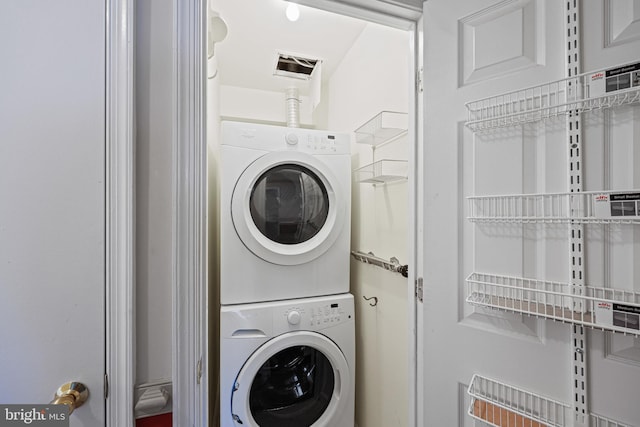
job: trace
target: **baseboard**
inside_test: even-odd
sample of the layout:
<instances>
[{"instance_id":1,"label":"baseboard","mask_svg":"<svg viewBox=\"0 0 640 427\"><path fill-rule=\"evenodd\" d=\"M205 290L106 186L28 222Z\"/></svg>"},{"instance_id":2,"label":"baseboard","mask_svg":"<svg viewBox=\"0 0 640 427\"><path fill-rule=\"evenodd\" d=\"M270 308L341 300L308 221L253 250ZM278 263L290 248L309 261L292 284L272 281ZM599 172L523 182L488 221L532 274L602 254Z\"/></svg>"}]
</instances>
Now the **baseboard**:
<instances>
[{"instance_id":1,"label":"baseboard","mask_svg":"<svg viewBox=\"0 0 640 427\"><path fill-rule=\"evenodd\" d=\"M135 404L134 415L136 419L141 418L164 414L172 412L172 384L170 380L160 380L158 381L144 383L136 386L134 392L134 400Z\"/></svg>"}]
</instances>

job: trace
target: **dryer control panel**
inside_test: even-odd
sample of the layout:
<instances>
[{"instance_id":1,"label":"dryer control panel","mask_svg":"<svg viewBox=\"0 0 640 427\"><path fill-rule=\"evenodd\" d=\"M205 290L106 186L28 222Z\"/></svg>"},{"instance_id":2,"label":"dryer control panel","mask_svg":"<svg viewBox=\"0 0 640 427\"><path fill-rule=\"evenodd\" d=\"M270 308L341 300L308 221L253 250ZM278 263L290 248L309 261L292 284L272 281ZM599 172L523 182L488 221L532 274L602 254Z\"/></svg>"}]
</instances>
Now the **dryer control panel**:
<instances>
[{"instance_id":1,"label":"dryer control panel","mask_svg":"<svg viewBox=\"0 0 640 427\"><path fill-rule=\"evenodd\" d=\"M286 136L286 140L291 149L292 145L289 140L294 138L296 142L295 146L300 151L316 154L339 154L348 152L348 147L345 147L345 142L341 135L331 134L317 131L312 133L305 132L305 134L299 135L295 133L290 133Z\"/></svg>"},{"instance_id":2,"label":"dryer control panel","mask_svg":"<svg viewBox=\"0 0 640 427\"><path fill-rule=\"evenodd\" d=\"M338 133L330 131L300 128L292 128L268 125L222 121L222 145L226 145L266 151L273 151L288 150L304 152L311 154L350 154L351 136L346 133Z\"/></svg>"}]
</instances>

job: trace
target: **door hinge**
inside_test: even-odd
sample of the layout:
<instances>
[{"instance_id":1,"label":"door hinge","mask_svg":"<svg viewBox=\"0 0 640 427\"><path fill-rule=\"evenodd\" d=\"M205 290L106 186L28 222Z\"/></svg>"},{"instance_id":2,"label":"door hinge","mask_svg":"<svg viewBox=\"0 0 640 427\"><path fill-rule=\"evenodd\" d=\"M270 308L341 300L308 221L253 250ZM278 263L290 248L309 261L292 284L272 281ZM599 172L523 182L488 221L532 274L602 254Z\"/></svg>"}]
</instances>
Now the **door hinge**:
<instances>
[{"instance_id":1,"label":"door hinge","mask_svg":"<svg viewBox=\"0 0 640 427\"><path fill-rule=\"evenodd\" d=\"M423 68L421 68L417 71L416 76L416 88L418 92L418 93L422 93L424 90L423 76L424 74Z\"/></svg>"},{"instance_id":2,"label":"door hinge","mask_svg":"<svg viewBox=\"0 0 640 427\"><path fill-rule=\"evenodd\" d=\"M197 371L196 374L197 384L199 384L201 383L202 373L202 358L200 358L197 363L197 368L196 366Z\"/></svg>"},{"instance_id":3,"label":"door hinge","mask_svg":"<svg viewBox=\"0 0 640 427\"><path fill-rule=\"evenodd\" d=\"M416 279L415 290L415 295L417 298L419 302L423 302L423 278L420 277Z\"/></svg>"},{"instance_id":4,"label":"door hinge","mask_svg":"<svg viewBox=\"0 0 640 427\"><path fill-rule=\"evenodd\" d=\"M108 374L105 373L104 376L104 399L106 400L109 396L109 379Z\"/></svg>"}]
</instances>

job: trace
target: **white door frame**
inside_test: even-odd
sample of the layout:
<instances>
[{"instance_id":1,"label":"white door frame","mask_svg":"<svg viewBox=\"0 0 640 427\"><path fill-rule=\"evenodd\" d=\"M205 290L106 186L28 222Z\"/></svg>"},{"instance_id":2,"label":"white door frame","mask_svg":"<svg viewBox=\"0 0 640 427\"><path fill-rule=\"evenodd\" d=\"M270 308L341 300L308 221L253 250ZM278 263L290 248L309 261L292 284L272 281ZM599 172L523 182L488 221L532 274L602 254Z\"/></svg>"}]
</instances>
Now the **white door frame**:
<instances>
[{"instance_id":1,"label":"white door frame","mask_svg":"<svg viewBox=\"0 0 640 427\"><path fill-rule=\"evenodd\" d=\"M173 341L172 345L173 375L173 426L208 426L209 407L208 336L207 236L207 147L205 123L206 105L206 0L174 0L174 70L176 78L174 88L175 101L173 118L174 132L173 192L174 196L173 253ZM354 0L299 0L301 4L410 31L412 35L410 77L411 88L409 138L415 142L410 148L410 206L409 231L410 235L409 260L411 265L407 288L410 303L408 316L409 344L409 426L416 426L418 405L417 400L417 303L415 297L416 270L418 266L417 245L418 222L416 197L423 189L417 179L421 165L418 158L423 118L417 114L424 97L416 92L417 53L421 43L422 32L418 25L421 13L413 9L383 0L369 0L365 2Z\"/></svg>"},{"instance_id":2,"label":"white door frame","mask_svg":"<svg viewBox=\"0 0 640 427\"><path fill-rule=\"evenodd\" d=\"M173 46L175 83L173 89L174 102L173 119L173 245L172 310L173 314L172 349L173 423L174 427L189 426L206 426L208 422L208 332L207 239L207 154L205 121L206 103L206 0L174 0L174 39Z\"/></svg>"},{"instance_id":3,"label":"white door frame","mask_svg":"<svg viewBox=\"0 0 640 427\"><path fill-rule=\"evenodd\" d=\"M106 132L105 223L105 314L106 353L105 366L105 387L104 391L106 426L134 426L133 412L135 327L134 322L134 283L133 279L134 265L134 139L133 68L134 0L106 0L106 44L105 48L106 62L106 88L105 125ZM95 393L93 399L100 398L102 393Z\"/></svg>"}]
</instances>

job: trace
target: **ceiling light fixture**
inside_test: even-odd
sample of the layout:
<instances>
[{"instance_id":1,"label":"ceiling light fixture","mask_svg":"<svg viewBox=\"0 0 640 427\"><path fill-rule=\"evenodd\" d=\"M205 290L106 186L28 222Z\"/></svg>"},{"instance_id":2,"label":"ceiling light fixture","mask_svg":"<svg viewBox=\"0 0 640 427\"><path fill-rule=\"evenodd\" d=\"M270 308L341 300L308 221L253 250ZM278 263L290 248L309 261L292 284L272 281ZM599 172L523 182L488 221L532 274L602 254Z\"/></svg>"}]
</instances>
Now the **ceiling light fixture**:
<instances>
[{"instance_id":1,"label":"ceiling light fixture","mask_svg":"<svg viewBox=\"0 0 640 427\"><path fill-rule=\"evenodd\" d=\"M294 3L288 3L288 5L286 9L286 16L289 21L293 22L297 21L300 15L300 11L298 5Z\"/></svg>"}]
</instances>

